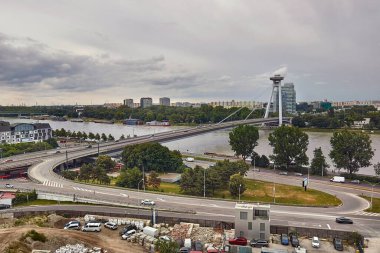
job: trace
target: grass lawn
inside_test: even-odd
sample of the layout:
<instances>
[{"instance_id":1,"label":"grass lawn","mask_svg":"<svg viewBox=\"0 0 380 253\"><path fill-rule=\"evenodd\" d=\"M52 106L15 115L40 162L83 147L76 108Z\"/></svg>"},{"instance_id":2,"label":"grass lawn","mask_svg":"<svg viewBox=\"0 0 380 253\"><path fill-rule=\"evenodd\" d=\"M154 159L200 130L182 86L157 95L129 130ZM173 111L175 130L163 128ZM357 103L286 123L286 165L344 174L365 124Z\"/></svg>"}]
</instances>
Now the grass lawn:
<instances>
[{"instance_id":1,"label":"grass lawn","mask_svg":"<svg viewBox=\"0 0 380 253\"><path fill-rule=\"evenodd\" d=\"M309 189L305 192L304 188L300 187L280 184L276 184L276 203L281 204L320 206L337 206L341 204L340 200L334 196L320 191ZM273 183L248 179L245 179L247 190L241 196L241 200L252 202L264 202L273 203ZM180 194L180 188L178 184L170 183L161 183L160 189L165 193ZM228 190L224 190L216 192L214 197L218 198L233 199Z\"/></svg>"},{"instance_id":2,"label":"grass lawn","mask_svg":"<svg viewBox=\"0 0 380 253\"><path fill-rule=\"evenodd\" d=\"M58 204L63 205L82 204L85 205L89 203L83 203L67 201L61 201L59 202L55 200L48 200L39 199L31 201L30 201L26 203L22 203L14 206L18 207L23 206L41 205L54 205Z\"/></svg>"},{"instance_id":3,"label":"grass lawn","mask_svg":"<svg viewBox=\"0 0 380 253\"><path fill-rule=\"evenodd\" d=\"M376 213L380 213L380 198L373 198L373 206L371 211L371 208L366 209L365 211L370 212ZM371 199L371 198L366 196L360 196L362 197L369 201L370 203Z\"/></svg>"}]
</instances>

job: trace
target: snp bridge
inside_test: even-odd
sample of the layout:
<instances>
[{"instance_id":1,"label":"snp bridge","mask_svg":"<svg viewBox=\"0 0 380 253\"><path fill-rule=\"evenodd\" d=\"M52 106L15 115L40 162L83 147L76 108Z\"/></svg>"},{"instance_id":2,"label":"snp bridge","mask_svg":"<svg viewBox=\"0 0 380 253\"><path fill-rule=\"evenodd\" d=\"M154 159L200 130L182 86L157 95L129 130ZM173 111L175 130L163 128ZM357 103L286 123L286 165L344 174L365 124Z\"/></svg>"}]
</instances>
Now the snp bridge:
<instances>
[{"instance_id":1,"label":"snp bridge","mask_svg":"<svg viewBox=\"0 0 380 253\"><path fill-rule=\"evenodd\" d=\"M66 152L40 157L43 161L32 166L28 171L28 176L36 182L42 183L46 181L59 181L63 180L60 176L53 172L53 169L61 165L70 160L91 156L101 153L108 153L122 150L125 146L150 142L165 142L188 137L222 129L232 128L241 125L249 124L252 125L260 125L264 123L274 123L278 122L278 118L269 118L265 119L254 119L234 121L217 124L200 126L159 133L152 135L148 135L117 141L119 142L106 143L95 145L91 148L82 148L80 149L76 148L73 150L67 148ZM290 118L286 118L285 120L290 120ZM31 157L27 158L31 160Z\"/></svg>"}]
</instances>

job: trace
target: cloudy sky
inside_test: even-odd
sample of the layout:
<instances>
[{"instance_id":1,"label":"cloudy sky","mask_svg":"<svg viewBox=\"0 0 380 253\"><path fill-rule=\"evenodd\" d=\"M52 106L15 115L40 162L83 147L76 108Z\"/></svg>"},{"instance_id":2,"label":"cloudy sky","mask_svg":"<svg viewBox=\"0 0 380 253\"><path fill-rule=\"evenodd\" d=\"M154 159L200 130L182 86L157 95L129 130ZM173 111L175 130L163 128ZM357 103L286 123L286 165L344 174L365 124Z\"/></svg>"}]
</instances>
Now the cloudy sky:
<instances>
[{"instance_id":1,"label":"cloudy sky","mask_svg":"<svg viewBox=\"0 0 380 253\"><path fill-rule=\"evenodd\" d=\"M114 1L98 0L26 1L2 0L0 11L0 104L101 104L107 102L120 102L125 98L137 99L143 96L152 96L155 100L163 96L169 96L175 101L253 100L266 101L270 91L269 75L278 68L286 66L288 70L286 81L295 83L298 101L322 99L339 100L351 100L380 99L380 83L377 79L380 68L380 2L367 0L264 0L154 0Z\"/></svg>"}]
</instances>

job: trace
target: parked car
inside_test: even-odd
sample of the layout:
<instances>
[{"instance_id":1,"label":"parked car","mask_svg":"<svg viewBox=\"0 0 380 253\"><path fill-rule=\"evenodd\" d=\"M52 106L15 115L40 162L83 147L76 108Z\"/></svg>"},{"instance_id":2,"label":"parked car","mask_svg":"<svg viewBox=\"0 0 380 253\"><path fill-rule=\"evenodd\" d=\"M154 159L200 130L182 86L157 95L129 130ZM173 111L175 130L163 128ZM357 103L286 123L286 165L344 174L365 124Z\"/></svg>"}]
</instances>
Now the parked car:
<instances>
[{"instance_id":1,"label":"parked car","mask_svg":"<svg viewBox=\"0 0 380 253\"><path fill-rule=\"evenodd\" d=\"M266 240L258 240L252 239L250 242L250 246L255 247L269 247L269 242Z\"/></svg>"},{"instance_id":2,"label":"parked car","mask_svg":"<svg viewBox=\"0 0 380 253\"><path fill-rule=\"evenodd\" d=\"M281 171L280 173L279 171L279 175L287 175L289 174L285 171Z\"/></svg>"},{"instance_id":3,"label":"parked car","mask_svg":"<svg viewBox=\"0 0 380 253\"><path fill-rule=\"evenodd\" d=\"M122 239L126 240L127 239L131 236L136 233L136 230L132 229L134 230L129 230L129 231L122 235Z\"/></svg>"},{"instance_id":4,"label":"parked car","mask_svg":"<svg viewBox=\"0 0 380 253\"><path fill-rule=\"evenodd\" d=\"M319 248L320 247L320 243L319 238L314 236L312 239L311 243L313 248Z\"/></svg>"},{"instance_id":5,"label":"parked car","mask_svg":"<svg viewBox=\"0 0 380 253\"><path fill-rule=\"evenodd\" d=\"M181 249L180 247L179 253L189 253L191 249L188 247L182 247Z\"/></svg>"},{"instance_id":6,"label":"parked car","mask_svg":"<svg viewBox=\"0 0 380 253\"><path fill-rule=\"evenodd\" d=\"M194 247L195 251L203 251L203 245L200 241L196 241L194 244Z\"/></svg>"},{"instance_id":7,"label":"parked car","mask_svg":"<svg viewBox=\"0 0 380 253\"><path fill-rule=\"evenodd\" d=\"M118 227L116 223L112 222L106 222L104 225L104 227L114 230L116 230Z\"/></svg>"},{"instance_id":8,"label":"parked car","mask_svg":"<svg viewBox=\"0 0 380 253\"><path fill-rule=\"evenodd\" d=\"M78 223L73 223L69 224L69 223L65 225L64 228L66 230L79 230L80 228L80 224Z\"/></svg>"},{"instance_id":9,"label":"parked car","mask_svg":"<svg viewBox=\"0 0 380 253\"><path fill-rule=\"evenodd\" d=\"M301 173L294 173L295 176L303 176L303 174Z\"/></svg>"},{"instance_id":10,"label":"parked car","mask_svg":"<svg viewBox=\"0 0 380 253\"><path fill-rule=\"evenodd\" d=\"M338 217L337 219L336 217L336 221L337 223L348 224L353 224L353 220L350 219L346 217Z\"/></svg>"},{"instance_id":11,"label":"parked car","mask_svg":"<svg viewBox=\"0 0 380 253\"><path fill-rule=\"evenodd\" d=\"M333 241L334 248L339 251L343 251L343 244L342 240L338 238L334 238Z\"/></svg>"},{"instance_id":12,"label":"parked car","mask_svg":"<svg viewBox=\"0 0 380 253\"><path fill-rule=\"evenodd\" d=\"M289 238L287 234L281 234L281 244L284 245L289 245Z\"/></svg>"},{"instance_id":13,"label":"parked car","mask_svg":"<svg viewBox=\"0 0 380 253\"><path fill-rule=\"evenodd\" d=\"M237 245L246 246L247 244L247 239L244 237L238 237L236 238L230 239L229 242L230 245Z\"/></svg>"},{"instance_id":14,"label":"parked car","mask_svg":"<svg viewBox=\"0 0 380 253\"><path fill-rule=\"evenodd\" d=\"M169 236L165 235L161 236L160 235L159 240L160 240L168 242L172 240Z\"/></svg>"},{"instance_id":15,"label":"parked car","mask_svg":"<svg viewBox=\"0 0 380 253\"><path fill-rule=\"evenodd\" d=\"M87 145L86 148L92 148L92 145Z\"/></svg>"},{"instance_id":16,"label":"parked car","mask_svg":"<svg viewBox=\"0 0 380 253\"><path fill-rule=\"evenodd\" d=\"M101 230L101 223L95 223L91 222L86 224L82 227L82 231L87 232L100 232Z\"/></svg>"},{"instance_id":17,"label":"parked car","mask_svg":"<svg viewBox=\"0 0 380 253\"><path fill-rule=\"evenodd\" d=\"M71 224L79 224L80 226L80 222L76 220L71 220L73 221L70 221L64 225L67 226Z\"/></svg>"},{"instance_id":18,"label":"parked car","mask_svg":"<svg viewBox=\"0 0 380 253\"><path fill-rule=\"evenodd\" d=\"M121 236L131 230L137 230L137 227L136 226L131 224L132 225L128 225L123 228L123 229L119 231L119 235Z\"/></svg>"},{"instance_id":19,"label":"parked car","mask_svg":"<svg viewBox=\"0 0 380 253\"><path fill-rule=\"evenodd\" d=\"M299 241L297 235L291 235L290 238L290 240L292 247L298 247L299 245Z\"/></svg>"},{"instance_id":20,"label":"parked car","mask_svg":"<svg viewBox=\"0 0 380 253\"><path fill-rule=\"evenodd\" d=\"M351 183L356 184L360 184L360 180L351 180Z\"/></svg>"},{"instance_id":21,"label":"parked car","mask_svg":"<svg viewBox=\"0 0 380 253\"><path fill-rule=\"evenodd\" d=\"M7 204L0 204L0 209L6 209L11 208L11 206Z\"/></svg>"},{"instance_id":22,"label":"parked car","mask_svg":"<svg viewBox=\"0 0 380 253\"><path fill-rule=\"evenodd\" d=\"M8 183L4 186L7 188L13 188L15 187L11 184Z\"/></svg>"},{"instance_id":23,"label":"parked car","mask_svg":"<svg viewBox=\"0 0 380 253\"><path fill-rule=\"evenodd\" d=\"M155 202L153 200L145 199L146 200L142 200L141 203L142 205L146 205L151 206L155 205Z\"/></svg>"}]
</instances>

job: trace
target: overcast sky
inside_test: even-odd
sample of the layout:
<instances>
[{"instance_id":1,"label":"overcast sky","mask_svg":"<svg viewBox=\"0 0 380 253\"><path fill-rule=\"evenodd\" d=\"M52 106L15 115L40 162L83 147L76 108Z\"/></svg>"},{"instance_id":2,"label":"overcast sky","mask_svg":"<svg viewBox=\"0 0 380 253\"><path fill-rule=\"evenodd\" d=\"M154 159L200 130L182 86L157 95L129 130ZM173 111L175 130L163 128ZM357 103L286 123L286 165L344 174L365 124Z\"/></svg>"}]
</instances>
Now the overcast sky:
<instances>
[{"instance_id":1,"label":"overcast sky","mask_svg":"<svg viewBox=\"0 0 380 253\"><path fill-rule=\"evenodd\" d=\"M174 101L256 100L267 101L270 94L271 84L268 78L271 73L280 67L287 66L288 72L285 81L295 83L298 101L327 99L332 100L357 100L380 99L380 83L378 79L380 67L380 2L376 0L280 0L217 0L161 0L109 1L91 0L53 1L49 0L27 1L2 0L0 11L0 105L15 104L101 104L107 102L121 102L125 98L153 97L156 103L159 97L168 96Z\"/></svg>"}]
</instances>

